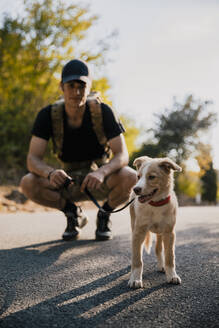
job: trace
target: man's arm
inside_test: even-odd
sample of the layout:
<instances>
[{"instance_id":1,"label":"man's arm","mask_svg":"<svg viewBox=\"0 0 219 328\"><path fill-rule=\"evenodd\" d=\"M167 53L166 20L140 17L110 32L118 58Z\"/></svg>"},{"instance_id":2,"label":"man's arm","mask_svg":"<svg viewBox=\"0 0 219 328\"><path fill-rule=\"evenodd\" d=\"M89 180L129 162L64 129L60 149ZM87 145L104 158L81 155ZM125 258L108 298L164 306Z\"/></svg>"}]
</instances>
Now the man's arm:
<instances>
[{"instance_id":1,"label":"man's arm","mask_svg":"<svg viewBox=\"0 0 219 328\"><path fill-rule=\"evenodd\" d=\"M29 150L27 157L27 167L29 171L38 175L39 176L47 178L49 174L53 169L53 168L45 163L43 159L47 148L48 142L47 140L34 136L31 139L30 143Z\"/></svg>"},{"instance_id":2,"label":"man's arm","mask_svg":"<svg viewBox=\"0 0 219 328\"><path fill-rule=\"evenodd\" d=\"M121 133L120 135L110 140L109 141L109 145L111 149L113 154L113 158L108 162L110 163L105 164L96 171L88 174L85 178L81 186L81 191L83 192L86 186L87 187L91 189L95 189L99 188L101 184L107 176L108 176L119 169L127 165L129 160L129 157L127 147L125 142L124 137Z\"/></svg>"},{"instance_id":3,"label":"man's arm","mask_svg":"<svg viewBox=\"0 0 219 328\"><path fill-rule=\"evenodd\" d=\"M49 179L52 185L57 188L64 184L65 181L68 176L65 171L57 169L55 169L48 165L44 162L44 158L48 143L48 141L44 139L34 136L33 136L30 142L29 153L28 151L27 160L27 166L29 171L41 177L48 178L48 177L50 173L50 177Z\"/></svg>"}]
</instances>

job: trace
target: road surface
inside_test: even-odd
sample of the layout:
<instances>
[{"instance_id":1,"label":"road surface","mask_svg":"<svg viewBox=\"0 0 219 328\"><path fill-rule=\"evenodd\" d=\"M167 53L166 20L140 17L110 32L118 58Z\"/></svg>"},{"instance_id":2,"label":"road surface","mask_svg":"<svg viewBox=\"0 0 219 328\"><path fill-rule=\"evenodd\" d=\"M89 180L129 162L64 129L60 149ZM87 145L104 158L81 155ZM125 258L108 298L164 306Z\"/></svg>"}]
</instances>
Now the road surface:
<instances>
[{"instance_id":1,"label":"road surface","mask_svg":"<svg viewBox=\"0 0 219 328\"><path fill-rule=\"evenodd\" d=\"M143 289L130 290L127 285L130 272L130 264L131 252L130 244L131 236L128 209L112 215L114 239L110 241L100 242L94 241L96 211L92 209L86 211L90 218L89 224L82 230L80 241L64 242L60 239L65 226L65 220L63 214L57 211L48 212L5 214L0 214L0 328L28 328L55 327L59 328L120 327L154 327L181 327L185 328L194 327L219 327L218 288L218 276L217 265L218 261L219 207L180 207L177 224L176 259L176 269L182 280L182 284L174 286L167 284L165 280L165 275L156 271L156 261L154 251L150 255L144 254L144 260Z\"/></svg>"}]
</instances>

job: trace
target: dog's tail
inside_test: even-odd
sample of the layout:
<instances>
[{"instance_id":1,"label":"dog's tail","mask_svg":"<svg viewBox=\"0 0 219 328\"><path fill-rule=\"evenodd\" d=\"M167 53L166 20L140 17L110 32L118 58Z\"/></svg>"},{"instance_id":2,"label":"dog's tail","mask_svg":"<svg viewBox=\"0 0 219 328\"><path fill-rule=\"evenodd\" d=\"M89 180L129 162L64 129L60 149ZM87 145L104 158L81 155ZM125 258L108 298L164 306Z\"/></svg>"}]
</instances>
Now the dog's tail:
<instances>
[{"instance_id":1,"label":"dog's tail","mask_svg":"<svg viewBox=\"0 0 219 328\"><path fill-rule=\"evenodd\" d=\"M150 254L151 249L152 245L152 240L153 242L152 235L152 234L149 230L146 234L145 241L145 248L147 253Z\"/></svg>"}]
</instances>

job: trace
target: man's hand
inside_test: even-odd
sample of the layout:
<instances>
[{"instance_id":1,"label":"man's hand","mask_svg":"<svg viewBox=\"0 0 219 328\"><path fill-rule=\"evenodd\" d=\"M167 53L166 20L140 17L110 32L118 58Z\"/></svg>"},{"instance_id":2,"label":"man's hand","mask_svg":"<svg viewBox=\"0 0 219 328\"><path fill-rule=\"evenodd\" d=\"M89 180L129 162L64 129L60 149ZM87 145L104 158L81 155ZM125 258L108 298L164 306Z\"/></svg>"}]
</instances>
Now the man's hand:
<instances>
[{"instance_id":1,"label":"man's hand","mask_svg":"<svg viewBox=\"0 0 219 328\"><path fill-rule=\"evenodd\" d=\"M60 169L58 169L51 172L50 176L49 180L52 186L58 189L59 188L65 183L66 179L66 178L70 178L71 179L71 177L69 177L65 171Z\"/></svg>"},{"instance_id":2,"label":"man's hand","mask_svg":"<svg viewBox=\"0 0 219 328\"><path fill-rule=\"evenodd\" d=\"M86 187L91 190L94 189L98 189L103 182L105 177L104 173L99 170L97 170L97 171L89 173L84 179L81 185L80 191L83 193Z\"/></svg>"}]
</instances>

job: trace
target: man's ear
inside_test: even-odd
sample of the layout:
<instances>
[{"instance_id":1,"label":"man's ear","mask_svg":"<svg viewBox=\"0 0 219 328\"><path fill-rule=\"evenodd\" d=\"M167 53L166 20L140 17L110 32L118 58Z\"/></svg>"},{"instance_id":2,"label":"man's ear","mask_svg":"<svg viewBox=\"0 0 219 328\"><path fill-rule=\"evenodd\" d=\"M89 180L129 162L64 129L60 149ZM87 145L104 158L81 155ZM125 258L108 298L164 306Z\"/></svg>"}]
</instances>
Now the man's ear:
<instances>
[{"instance_id":1,"label":"man's ear","mask_svg":"<svg viewBox=\"0 0 219 328\"><path fill-rule=\"evenodd\" d=\"M173 161L171 159L167 158L163 158L163 160L162 158L159 164L159 168L160 167L165 170L166 173L169 173L171 169L174 171L182 172L182 168Z\"/></svg>"},{"instance_id":2,"label":"man's ear","mask_svg":"<svg viewBox=\"0 0 219 328\"><path fill-rule=\"evenodd\" d=\"M138 171L141 166L143 162L144 163L147 162L151 160L151 158L147 156L143 156L136 158L133 163L133 167L134 165L137 169Z\"/></svg>"}]
</instances>

